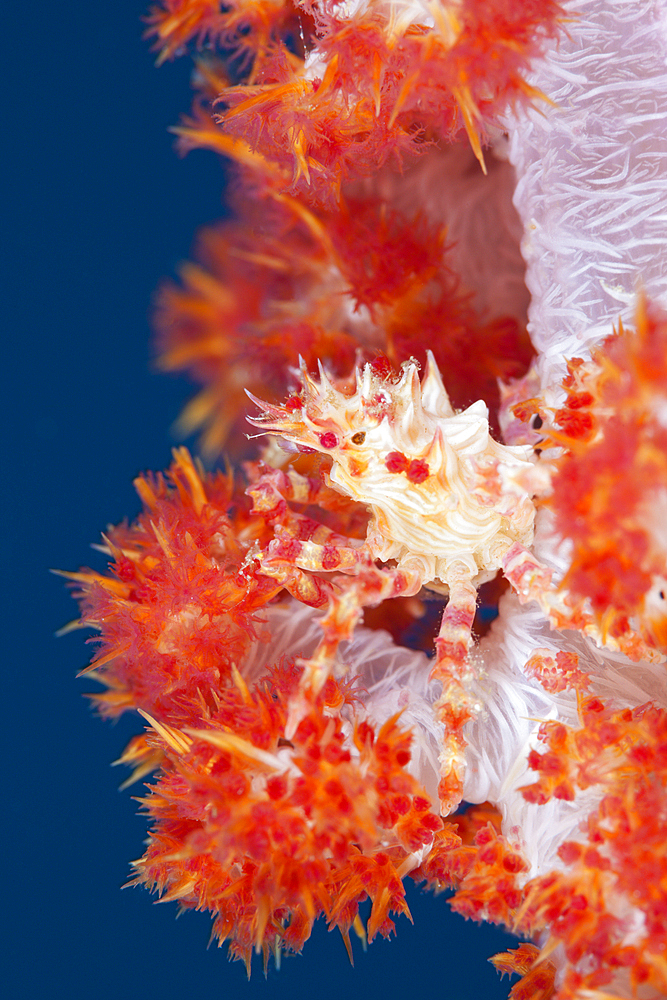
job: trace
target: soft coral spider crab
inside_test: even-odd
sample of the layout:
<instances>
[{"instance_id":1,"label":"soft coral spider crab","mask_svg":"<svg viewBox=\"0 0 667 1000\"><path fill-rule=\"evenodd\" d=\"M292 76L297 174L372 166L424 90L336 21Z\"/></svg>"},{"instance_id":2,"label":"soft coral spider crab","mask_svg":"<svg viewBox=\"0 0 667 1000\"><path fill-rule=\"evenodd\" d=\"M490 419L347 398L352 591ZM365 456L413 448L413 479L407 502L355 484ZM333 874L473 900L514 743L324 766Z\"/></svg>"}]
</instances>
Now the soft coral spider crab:
<instances>
[{"instance_id":1,"label":"soft coral spider crab","mask_svg":"<svg viewBox=\"0 0 667 1000\"><path fill-rule=\"evenodd\" d=\"M417 361L405 362L398 377L371 362L355 370L355 391L348 395L336 387L320 364L319 379L313 378L301 363L302 391L281 407L250 397L265 413L250 421L264 432L276 434L300 447L316 450L333 458L327 482L337 490L368 507L371 517L364 545L341 547L339 563L335 544L322 547L323 558L315 563L312 545L300 560L298 551L294 551L294 564L310 570L354 572L349 553L355 551L360 574L364 559L392 563L403 595L415 594L424 586L450 596L436 641L437 653L432 675L444 684L437 709L448 735L443 751L441 797L448 809L460 799L463 739L461 729L474 711L468 683L472 673L467 656L476 604L476 588L502 569L524 601L549 585L549 575L527 550L533 539L535 508L530 494L534 469L531 446L506 446L491 438L487 406L480 400L458 414L453 410L432 353L428 351L425 375L420 381Z\"/></svg>"}]
</instances>

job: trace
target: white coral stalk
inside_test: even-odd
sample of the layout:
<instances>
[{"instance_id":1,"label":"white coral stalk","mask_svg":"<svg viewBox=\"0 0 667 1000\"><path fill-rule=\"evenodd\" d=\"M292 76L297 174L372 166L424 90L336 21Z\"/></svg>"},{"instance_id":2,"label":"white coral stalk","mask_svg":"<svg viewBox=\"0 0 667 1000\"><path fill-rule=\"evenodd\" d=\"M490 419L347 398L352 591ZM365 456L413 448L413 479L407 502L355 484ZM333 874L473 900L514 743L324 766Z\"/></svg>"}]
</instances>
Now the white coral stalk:
<instances>
[{"instance_id":1,"label":"white coral stalk","mask_svg":"<svg viewBox=\"0 0 667 1000\"><path fill-rule=\"evenodd\" d=\"M509 594L501 601L499 618L476 651L477 665L476 689L482 709L478 717L468 724L464 797L475 804L490 800L503 814L503 832L520 845L531 866L527 878L562 866L555 853L563 840L576 839L579 826L599 800L600 792L594 788L578 795L573 802L554 799L543 805L529 804L517 789L533 783L535 775L527 766L529 750L542 749L536 737L542 721L557 720L575 728L579 726L576 693L571 689L556 694L548 693L536 678L528 676L524 667L536 650L573 653L579 657L579 666L591 679L590 693L602 697L611 710L638 706L652 699L658 706L667 707L664 664L632 662L623 653L599 649L592 640L575 631L553 631L536 604L522 606L515 595Z\"/></svg>"},{"instance_id":2,"label":"white coral stalk","mask_svg":"<svg viewBox=\"0 0 667 1000\"><path fill-rule=\"evenodd\" d=\"M524 223L523 253L527 263L527 283L532 296L529 331L540 358L543 389L554 390L565 373L565 357L585 356L589 347L609 335L620 314L625 322L633 319L635 293L641 285L650 298L667 305L667 5L651 0L583 0L569 6L574 20L568 25L569 35L551 48L529 81L552 99L553 106L529 111L511 126L510 158L517 172L515 203Z\"/></svg>"}]
</instances>

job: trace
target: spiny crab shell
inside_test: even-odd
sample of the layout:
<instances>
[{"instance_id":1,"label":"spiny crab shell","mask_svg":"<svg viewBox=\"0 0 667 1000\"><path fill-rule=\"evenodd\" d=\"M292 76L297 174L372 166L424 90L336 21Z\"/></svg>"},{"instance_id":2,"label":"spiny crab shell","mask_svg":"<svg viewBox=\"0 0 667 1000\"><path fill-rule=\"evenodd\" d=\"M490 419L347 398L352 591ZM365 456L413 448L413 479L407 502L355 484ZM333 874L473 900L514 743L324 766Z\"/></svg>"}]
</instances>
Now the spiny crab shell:
<instances>
[{"instance_id":1,"label":"spiny crab shell","mask_svg":"<svg viewBox=\"0 0 667 1000\"><path fill-rule=\"evenodd\" d=\"M269 404L247 394L265 413L249 421L261 430L332 457L329 484L368 507L372 514L366 543L375 559L396 561L399 568L416 571L423 585L446 592L453 575L468 577L476 586L493 576L501 566L502 558L515 542L527 547L532 543L535 508L523 481L529 484L534 469L531 446L505 446L491 438L486 404L481 400L458 413L453 410L432 353L428 352L425 374L420 383L418 362L412 360L403 364L400 377L379 372L372 362L355 369L355 391L349 394L339 390L319 364L319 380L312 377L301 362L302 390L283 406Z\"/></svg>"}]
</instances>

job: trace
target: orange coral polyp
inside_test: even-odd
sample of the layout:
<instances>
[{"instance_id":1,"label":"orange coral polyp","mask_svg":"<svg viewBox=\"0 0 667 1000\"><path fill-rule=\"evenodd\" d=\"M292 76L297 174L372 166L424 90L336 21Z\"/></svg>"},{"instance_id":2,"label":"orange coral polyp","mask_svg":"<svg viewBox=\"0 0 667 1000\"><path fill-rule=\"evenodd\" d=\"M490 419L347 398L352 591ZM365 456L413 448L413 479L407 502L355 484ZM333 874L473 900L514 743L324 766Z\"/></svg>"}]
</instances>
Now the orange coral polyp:
<instances>
[{"instance_id":1,"label":"orange coral polyp","mask_svg":"<svg viewBox=\"0 0 667 1000\"><path fill-rule=\"evenodd\" d=\"M243 677L245 656L270 634L260 612L282 588L274 580L255 571L252 550L268 543L278 528L306 539L331 530L294 511L289 503L319 500L342 525L349 523L345 505L328 497L327 490L295 472L261 471L249 464L253 507L228 476L205 474L182 448L166 476L140 477L136 484L146 509L134 525L110 530L108 541L115 577L85 572L75 575L88 622L103 628L103 651L92 663L92 675L109 689L96 700L105 714L136 708L154 730L131 744L122 758L139 778L158 765L161 771L143 804L153 823L148 852L136 865L136 880L158 889L163 900L178 900L181 908L209 909L215 916L214 935L230 942L230 953L249 962L253 949L300 949L321 914L347 938L352 925L360 931L359 904L369 896L373 900L367 935L391 933L393 912L408 914L402 882L444 827L424 789L410 772L412 734L400 728L399 712L379 726L363 711L363 692L347 681L330 676L316 694L301 691L302 667L291 662L259 668L260 679L251 683ZM297 693L303 705L295 726L288 722ZM440 851L456 846L456 838L444 842Z\"/></svg>"},{"instance_id":2,"label":"orange coral polyp","mask_svg":"<svg viewBox=\"0 0 667 1000\"><path fill-rule=\"evenodd\" d=\"M201 233L198 265L187 265L181 272L182 286L165 285L159 294L156 315L161 367L167 370L185 369L206 388L186 407L180 426L187 433L204 426L203 451L214 456L229 442L237 449L242 438L246 389L264 398L280 398L294 384L288 368L300 356L311 371L321 361L333 375L347 376L360 349L368 359L382 350L397 367L412 356L425 363L427 349L432 349L441 370L447 372L448 389L454 406L464 407L479 397L485 399L494 415L499 400L498 379L523 376L532 354L526 331L511 316L484 322L450 264L451 254L443 227L430 225L418 214L409 216L377 201L348 198L335 212L308 212L305 219L267 199L256 205L242 204L243 221L228 223Z\"/></svg>"},{"instance_id":3,"label":"orange coral polyp","mask_svg":"<svg viewBox=\"0 0 667 1000\"><path fill-rule=\"evenodd\" d=\"M240 581L236 577L246 550L234 537L242 522L247 538L262 536L262 519L239 518L234 529L228 516L233 496L231 480L220 473L205 478L184 449L179 450L168 476L138 478L137 488L147 508L134 525L109 529L108 542L117 579L88 572L76 574L83 610L82 623L102 630L101 650L87 670L113 690L113 699L102 694L98 705L108 715L133 707L168 715L177 722L196 717L195 704L228 677L233 661L241 659L262 628L255 615L280 589L266 577ZM243 507L243 498L236 497L237 511Z\"/></svg>"},{"instance_id":4,"label":"orange coral polyp","mask_svg":"<svg viewBox=\"0 0 667 1000\"><path fill-rule=\"evenodd\" d=\"M166 898L178 898L181 908L207 908L217 915L213 933L222 941L229 938L234 952L248 960L252 949L280 946L299 951L320 913L346 936L358 916L358 905L369 895L373 901L367 934L388 934L393 927L389 914L394 910L408 915L401 878L415 865L411 854L429 843L444 824L430 810L430 802L408 771L410 734L401 731L393 718L377 730L365 719L356 726L354 740L361 757L353 761L337 715L326 714L327 703L350 704L350 695L331 679L289 740L284 737L290 693L295 691L300 671L292 665L271 668L263 679L244 692L237 687L221 690L219 707L209 715L205 730L185 729L190 748L179 754L158 735L148 738L167 755L162 774L142 804L155 823L146 855L136 864L138 881L154 886Z\"/></svg>"},{"instance_id":5,"label":"orange coral polyp","mask_svg":"<svg viewBox=\"0 0 667 1000\"><path fill-rule=\"evenodd\" d=\"M552 945L562 944L572 965L567 971L562 989L564 996L577 996L577 990L611 982L616 968L628 968L632 987L645 982L661 992L667 991L667 972L662 955L667 934L667 853L664 848L664 826L667 819L664 791L667 774L667 712L650 704L612 714L593 699L583 706L584 727L575 731L546 722L542 730L553 752L549 755L537 754L529 762L541 775L539 783L522 791L529 801L539 787L542 802L555 793L548 758L559 758L574 787L583 789L596 784L602 787L601 800L584 823L584 842L564 842L557 852L566 868L532 880L524 887L525 899L518 927L528 933L549 925ZM585 958L584 973L574 967ZM632 947L626 941L632 935Z\"/></svg>"},{"instance_id":6,"label":"orange coral polyp","mask_svg":"<svg viewBox=\"0 0 667 1000\"><path fill-rule=\"evenodd\" d=\"M234 0L224 3L220 0L159 0L159 4L153 6L145 20L148 25L146 37L155 39L154 49L158 51L157 65L183 54L191 42L198 48L217 46L228 51L228 61L238 63L237 70L253 71L279 43L280 31L289 31L298 16L301 33L309 18L296 14L294 6L289 0Z\"/></svg>"},{"instance_id":7,"label":"orange coral polyp","mask_svg":"<svg viewBox=\"0 0 667 1000\"><path fill-rule=\"evenodd\" d=\"M522 79L532 59L538 55L546 39L555 36L564 10L552 0L539 2L485 3L481 15L475 0L438 6L430 13L434 26L415 23L401 8L387 12L371 3L346 21L335 3L300 3L298 7L235 2L223 13L216 12L206 0L164 0L167 10L153 9L151 33L159 35L163 58L172 57L190 38L222 40L243 63L243 53L251 54L246 81L224 90L221 97L229 110L219 118L226 133L245 142L287 177L286 189L306 197L310 203L334 205L347 178L369 177L388 159L419 156L434 138L450 141L465 133L483 166L482 146L488 129L510 105L543 97ZM295 37L302 38L300 55L293 55Z\"/></svg>"},{"instance_id":8,"label":"orange coral polyp","mask_svg":"<svg viewBox=\"0 0 667 1000\"><path fill-rule=\"evenodd\" d=\"M588 599L610 635L622 634L630 617L642 616L642 636L650 645L662 647L665 615L659 600L653 608L644 605L654 580L664 575L665 553L652 509L667 487L667 434L660 415L664 397L664 375L656 360L667 352L667 314L655 305L638 302L635 331L622 329L595 351L589 364L577 358L569 362L566 405L554 414L563 434L554 439L568 449L559 461L548 503L555 513L557 530L575 544L570 566L563 583L578 599Z\"/></svg>"}]
</instances>

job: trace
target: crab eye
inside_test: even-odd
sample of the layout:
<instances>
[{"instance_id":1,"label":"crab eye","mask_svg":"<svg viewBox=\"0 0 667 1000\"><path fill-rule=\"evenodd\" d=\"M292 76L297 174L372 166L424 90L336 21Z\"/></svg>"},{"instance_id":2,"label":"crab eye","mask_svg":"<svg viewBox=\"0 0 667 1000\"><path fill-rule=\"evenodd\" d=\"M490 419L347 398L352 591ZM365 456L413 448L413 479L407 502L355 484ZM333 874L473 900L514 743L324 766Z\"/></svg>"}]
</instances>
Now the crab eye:
<instances>
[{"instance_id":1,"label":"crab eye","mask_svg":"<svg viewBox=\"0 0 667 1000\"><path fill-rule=\"evenodd\" d=\"M364 443L365 437L366 436L364 431L359 431L354 434L351 438L352 443L356 445L360 445Z\"/></svg>"},{"instance_id":2,"label":"crab eye","mask_svg":"<svg viewBox=\"0 0 667 1000\"><path fill-rule=\"evenodd\" d=\"M319 435L319 441L322 447L326 449L331 449L335 448L338 444L338 439L336 435L332 432L326 432Z\"/></svg>"}]
</instances>

